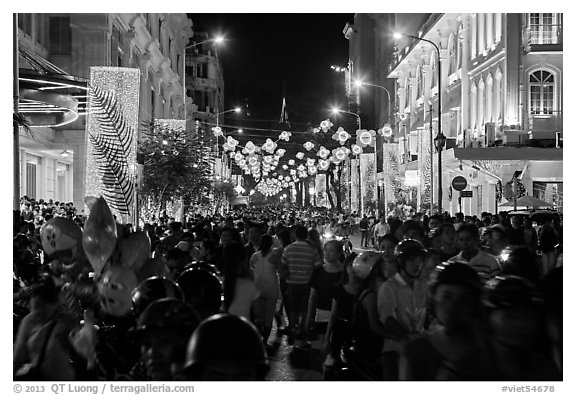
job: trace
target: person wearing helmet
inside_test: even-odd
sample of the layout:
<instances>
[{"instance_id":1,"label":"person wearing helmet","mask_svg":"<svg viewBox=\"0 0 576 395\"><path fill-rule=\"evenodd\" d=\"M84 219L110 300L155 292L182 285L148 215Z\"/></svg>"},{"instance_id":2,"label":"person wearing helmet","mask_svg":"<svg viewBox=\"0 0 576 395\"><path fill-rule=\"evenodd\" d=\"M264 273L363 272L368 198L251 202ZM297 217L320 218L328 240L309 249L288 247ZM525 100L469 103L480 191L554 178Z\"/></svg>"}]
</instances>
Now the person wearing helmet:
<instances>
[{"instance_id":1,"label":"person wearing helmet","mask_svg":"<svg viewBox=\"0 0 576 395\"><path fill-rule=\"evenodd\" d=\"M132 293L132 311L136 320L138 318L148 305L157 300L165 298L173 298L179 300L184 300L184 295L178 284L173 281L163 277L154 276L145 280L136 287Z\"/></svg>"},{"instance_id":2,"label":"person wearing helmet","mask_svg":"<svg viewBox=\"0 0 576 395\"><path fill-rule=\"evenodd\" d=\"M172 298L164 298L153 302L145 308L138 320L134 333L140 346L141 358L128 375L128 379L141 381L150 380L159 380L164 381L182 378L178 376L185 362L185 350L189 338L200 322L200 317L192 307L183 301Z\"/></svg>"},{"instance_id":3,"label":"person wearing helmet","mask_svg":"<svg viewBox=\"0 0 576 395\"><path fill-rule=\"evenodd\" d=\"M222 304L223 288L222 283L215 273L201 266L199 267L192 267L186 270L178 277L177 282L184 294L184 300L192 306L198 313L202 320L219 312Z\"/></svg>"},{"instance_id":4,"label":"person wearing helmet","mask_svg":"<svg viewBox=\"0 0 576 395\"><path fill-rule=\"evenodd\" d=\"M398 244L395 250L398 272L381 285L377 292L377 309L380 322L384 327L387 333L384 339L381 356L384 380L398 380L398 360L401 347L406 341L415 337L423 332L426 313L427 299L427 291L425 282L420 278L424 268L427 251L419 240L405 239Z\"/></svg>"},{"instance_id":5,"label":"person wearing helmet","mask_svg":"<svg viewBox=\"0 0 576 395\"><path fill-rule=\"evenodd\" d=\"M254 325L244 317L225 313L221 313L204 320L193 333L188 344L185 367L182 372L185 380L225 381L264 380L269 368L266 352L260 334Z\"/></svg>"},{"instance_id":6,"label":"person wearing helmet","mask_svg":"<svg viewBox=\"0 0 576 395\"><path fill-rule=\"evenodd\" d=\"M485 351L485 338L479 330L481 326L482 283L477 273L467 265L460 262L437 266L437 274L430 287L431 301L434 313L439 325L435 331L407 343L402 350L399 363L399 380L439 380L445 365L453 365L462 358L468 355L477 355Z\"/></svg>"}]
</instances>

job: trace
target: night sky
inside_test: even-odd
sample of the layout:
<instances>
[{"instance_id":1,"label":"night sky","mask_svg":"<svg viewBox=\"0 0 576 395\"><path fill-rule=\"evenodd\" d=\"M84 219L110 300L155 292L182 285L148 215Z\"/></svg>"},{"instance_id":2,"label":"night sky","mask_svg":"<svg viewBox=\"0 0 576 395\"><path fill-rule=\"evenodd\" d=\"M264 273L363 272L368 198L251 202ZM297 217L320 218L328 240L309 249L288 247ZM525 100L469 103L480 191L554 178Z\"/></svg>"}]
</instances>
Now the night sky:
<instances>
[{"instance_id":1,"label":"night sky","mask_svg":"<svg viewBox=\"0 0 576 395\"><path fill-rule=\"evenodd\" d=\"M226 109L248 103L250 116L243 123L266 125L266 121L278 122L282 106L283 88L285 84L289 119L293 129L303 129L306 122L318 123L329 116L328 111L332 105L346 105L343 74L334 72L329 65L346 65L348 60L348 42L342 32L346 22L353 23L353 13L328 14L324 13L306 14L290 13L276 14L187 14L192 20L196 31L207 31L211 38L223 33L227 40L218 50L224 72Z\"/></svg>"}]
</instances>

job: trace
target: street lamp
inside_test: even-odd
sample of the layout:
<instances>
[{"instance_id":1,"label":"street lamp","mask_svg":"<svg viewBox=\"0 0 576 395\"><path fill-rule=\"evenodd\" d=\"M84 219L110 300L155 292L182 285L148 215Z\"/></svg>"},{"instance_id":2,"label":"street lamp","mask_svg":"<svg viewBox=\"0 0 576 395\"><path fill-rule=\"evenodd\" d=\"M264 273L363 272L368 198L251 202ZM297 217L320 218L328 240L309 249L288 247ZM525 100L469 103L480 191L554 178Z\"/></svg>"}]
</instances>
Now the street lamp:
<instances>
[{"instance_id":1,"label":"street lamp","mask_svg":"<svg viewBox=\"0 0 576 395\"><path fill-rule=\"evenodd\" d=\"M388 101L387 121L389 121L391 113L391 98L389 90L383 86L365 82L360 80L355 80L354 85L357 87L366 86L370 86L382 89L386 92Z\"/></svg>"},{"instance_id":2,"label":"street lamp","mask_svg":"<svg viewBox=\"0 0 576 395\"><path fill-rule=\"evenodd\" d=\"M337 108L332 108L331 111L333 114L344 113L348 114L353 115L357 118L359 129L362 129L361 124L361 119L359 115L355 113L343 110L341 110Z\"/></svg>"},{"instance_id":3,"label":"street lamp","mask_svg":"<svg viewBox=\"0 0 576 395\"><path fill-rule=\"evenodd\" d=\"M434 140L437 145L441 148L445 145L446 137L442 134L441 127L442 120L441 119L442 114L441 99L442 94L441 85L441 59L440 50L436 43L430 40L421 37L400 33L395 33L393 38L398 39L403 36L422 41L424 41L432 45L435 49L437 53L438 95L438 132L437 136ZM440 148L438 158L438 176L439 180L438 185L438 209L440 214L442 214L442 183L441 154L441 150ZM431 200L431 213L432 211L432 198ZM430 121L432 124L432 116Z\"/></svg>"},{"instance_id":4,"label":"street lamp","mask_svg":"<svg viewBox=\"0 0 576 395\"><path fill-rule=\"evenodd\" d=\"M219 116L230 112L234 112L239 113L242 111L241 107L235 107L235 108L220 112L218 112L215 114L214 114L216 118L216 127L219 127Z\"/></svg>"}]
</instances>

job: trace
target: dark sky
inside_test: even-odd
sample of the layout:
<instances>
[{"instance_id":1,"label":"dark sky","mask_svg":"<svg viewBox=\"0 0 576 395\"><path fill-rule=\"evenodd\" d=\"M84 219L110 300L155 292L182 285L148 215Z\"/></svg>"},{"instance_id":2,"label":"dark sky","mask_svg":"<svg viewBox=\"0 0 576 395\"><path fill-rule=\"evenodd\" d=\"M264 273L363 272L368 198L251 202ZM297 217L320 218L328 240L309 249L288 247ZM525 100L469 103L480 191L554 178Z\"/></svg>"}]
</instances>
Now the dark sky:
<instances>
[{"instance_id":1,"label":"dark sky","mask_svg":"<svg viewBox=\"0 0 576 395\"><path fill-rule=\"evenodd\" d=\"M192 19L195 31L206 31L213 37L221 33L225 35L226 41L218 51L224 71L226 109L248 101L251 119L279 119L281 109L283 86L285 82L289 117L290 122L319 122L327 117L327 110L334 104L344 104L344 78L330 69L331 64L346 65L348 58L348 42L342 32L346 22L353 22L353 14L315 14L280 13L276 14L187 14Z\"/></svg>"}]
</instances>

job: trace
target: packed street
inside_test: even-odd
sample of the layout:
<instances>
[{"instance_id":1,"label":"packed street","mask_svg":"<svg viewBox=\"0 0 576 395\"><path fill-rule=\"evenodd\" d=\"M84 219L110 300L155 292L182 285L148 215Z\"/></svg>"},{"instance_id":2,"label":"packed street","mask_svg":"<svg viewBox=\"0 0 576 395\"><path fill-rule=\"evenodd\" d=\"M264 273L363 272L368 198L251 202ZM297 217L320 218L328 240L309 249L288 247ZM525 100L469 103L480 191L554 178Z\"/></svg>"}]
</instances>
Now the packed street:
<instances>
[{"instance_id":1,"label":"packed street","mask_svg":"<svg viewBox=\"0 0 576 395\"><path fill-rule=\"evenodd\" d=\"M328 13L13 13L13 126L13 381L98 382L352 381L475 382L563 381L563 217L563 13Z\"/></svg>"}]
</instances>

